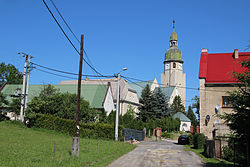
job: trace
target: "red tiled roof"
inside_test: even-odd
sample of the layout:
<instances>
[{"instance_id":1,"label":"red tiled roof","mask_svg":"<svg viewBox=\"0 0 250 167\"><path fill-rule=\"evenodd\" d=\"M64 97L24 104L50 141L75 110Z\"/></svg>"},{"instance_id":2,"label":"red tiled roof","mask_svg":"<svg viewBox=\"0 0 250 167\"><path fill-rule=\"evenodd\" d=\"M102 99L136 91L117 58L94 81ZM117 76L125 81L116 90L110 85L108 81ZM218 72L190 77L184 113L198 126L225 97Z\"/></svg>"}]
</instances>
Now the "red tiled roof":
<instances>
[{"instance_id":1,"label":"red tiled roof","mask_svg":"<svg viewBox=\"0 0 250 167\"><path fill-rule=\"evenodd\" d=\"M205 79L205 83L237 83L237 82L233 77L232 73L235 72L239 73L242 72L248 69L242 67L240 63L242 60L250 58L250 52L239 52L239 54L238 58L234 58L234 53L212 53L202 52L201 55L199 73L199 79L203 78Z\"/></svg>"}]
</instances>

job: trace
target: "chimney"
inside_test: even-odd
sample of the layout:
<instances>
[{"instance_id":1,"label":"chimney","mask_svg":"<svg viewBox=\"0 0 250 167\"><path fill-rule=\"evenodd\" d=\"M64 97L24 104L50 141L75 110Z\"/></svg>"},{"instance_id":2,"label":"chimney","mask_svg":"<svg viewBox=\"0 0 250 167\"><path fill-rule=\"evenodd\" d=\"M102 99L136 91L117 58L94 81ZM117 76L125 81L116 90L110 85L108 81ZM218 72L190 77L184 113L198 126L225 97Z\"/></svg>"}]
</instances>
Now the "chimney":
<instances>
[{"instance_id":1,"label":"chimney","mask_svg":"<svg viewBox=\"0 0 250 167\"><path fill-rule=\"evenodd\" d=\"M239 50L238 49L234 49L234 59L238 59L239 57Z\"/></svg>"},{"instance_id":2,"label":"chimney","mask_svg":"<svg viewBox=\"0 0 250 167\"><path fill-rule=\"evenodd\" d=\"M202 53L207 53L208 51L208 49L207 48L203 48L202 51Z\"/></svg>"}]
</instances>

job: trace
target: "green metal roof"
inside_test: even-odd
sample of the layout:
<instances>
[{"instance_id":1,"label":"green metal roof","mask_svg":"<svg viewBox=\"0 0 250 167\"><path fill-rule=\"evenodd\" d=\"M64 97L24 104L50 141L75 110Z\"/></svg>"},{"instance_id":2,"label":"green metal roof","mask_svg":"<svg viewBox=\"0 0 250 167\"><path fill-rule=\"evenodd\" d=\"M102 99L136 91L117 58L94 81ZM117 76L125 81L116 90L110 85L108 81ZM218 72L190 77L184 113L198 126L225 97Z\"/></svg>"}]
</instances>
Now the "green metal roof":
<instances>
[{"instance_id":1,"label":"green metal roof","mask_svg":"<svg viewBox=\"0 0 250 167\"><path fill-rule=\"evenodd\" d=\"M173 32L172 32L170 37L170 41L177 41L177 35L174 29L173 28Z\"/></svg>"},{"instance_id":2,"label":"green metal roof","mask_svg":"<svg viewBox=\"0 0 250 167\"><path fill-rule=\"evenodd\" d=\"M81 88L81 97L82 97L90 103L90 107L95 108L103 108L102 104L103 102L107 91L108 85L99 85L95 84L97 85L82 85ZM39 96L40 93L46 85L29 85L28 93L28 97L27 102L30 102L35 96ZM59 89L59 92L66 93L66 92L74 94L78 93L77 92L77 85L72 85L69 84L65 85L52 85L57 89ZM6 85L1 92L6 95L7 95L7 100L11 101L11 99L10 95L12 95L16 92L15 91L17 88L22 89L22 85Z\"/></svg>"},{"instance_id":3,"label":"green metal roof","mask_svg":"<svg viewBox=\"0 0 250 167\"><path fill-rule=\"evenodd\" d=\"M162 92L165 96L168 101L169 101L170 98L173 92L175 87L156 87L154 91L158 90L156 89L161 89Z\"/></svg>"},{"instance_id":4,"label":"green metal roof","mask_svg":"<svg viewBox=\"0 0 250 167\"><path fill-rule=\"evenodd\" d=\"M182 53L178 48L177 46L171 46L167 51L165 55L165 61L171 61L173 60L182 61Z\"/></svg>"},{"instance_id":5,"label":"green metal roof","mask_svg":"<svg viewBox=\"0 0 250 167\"><path fill-rule=\"evenodd\" d=\"M187 122L191 122L191 121L187 116L180 112L177 112L177 113L173 115L174 120L175 118L179 118L181 120L179 121Z\"/></svg>"},{"instance_id":6,"label":"green metal roof","mask_svg":"<svg viewBox=\"0 0 250 167\"><path fill-rule=\"evenodd\" d=\"M128 83L130 87L134 89L137 93L139 99L141 96L142 91L146 86L148 84L150 88L154 81L155 80L153 80L149 81L147 81L132 83Z\"/></svg>"}]
</instances>

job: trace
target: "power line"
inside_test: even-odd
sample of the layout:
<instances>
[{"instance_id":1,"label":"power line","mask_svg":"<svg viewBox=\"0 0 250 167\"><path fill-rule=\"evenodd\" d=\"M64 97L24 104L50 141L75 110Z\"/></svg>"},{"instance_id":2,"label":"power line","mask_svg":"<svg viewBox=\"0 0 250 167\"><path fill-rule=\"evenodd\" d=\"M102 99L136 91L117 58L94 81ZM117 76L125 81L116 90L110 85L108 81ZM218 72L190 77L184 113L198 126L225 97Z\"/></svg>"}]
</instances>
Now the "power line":
<instances>
[{"instance_id":1,"label":"power line","mask_svg":"<svg viewBox=\"0 0 250 167\"><path fill-rule=\"evenodd\" d=\"M59 23L50 9L44 0L42 0L44 4L55 21L59 27L61 31L62 31L64 35L70 43L74 49L78 54L79 56L80 54L80 53L69 38ZM87 60L83 58L84 62L94 71L98 74L102 76L103 75L99 72L92 66L86 61ZM86 54L86 51L83 52Z\"/></svg>"},{"instance_id":2,"label":"power line","mask_svg":"<svg viewBox=\"0 0 250 167\"><path fill-rule=\"evenodd\" d=\"M34 69L35 69L42 72L50 74L61 77L72 79L78 79L76 78L75 78L67 76L57 74L50 72L39 69L35 67Z\"/></svg>"},{"instance_id":3,"label":"power line","mask_svg":"<svg viewBox=\"0 0 250 167\"><path fill-rule=\"evenodd\" d=\"M135 84L143 88L145 87L142 86L137 84L137 82L131 82L131 80L133 80L141 82L145 82L149 83L156 84L163 86L172 87L182 88L194 90L199 91L205 91L220 92L229 92L227 91L212 90L208 90L197 88L187 87L181 86L175 85L177 86L171 86L171 85L169 86L165 84L154 83L153 81L146 81L134 78L122 76L121 74L121 77L125 78L130 81L130 82Z\"/></svg>"},{"instance_id":4,"label":"power line","mask_svg":"<svg viewBox=\"0 0 250 167\"><path fill-rule=\"evenodd\" d=\"M75 75L76 76L79 74L64 71L51 68L40 65L36 63L31 62L31 64L45 69L57 72L66 74L71 75ZM115 76L107 76L93 75L89 75L85 74L87 75L83 75L81 76L90 77L99 77L110 78Z\"/></svg>"}]
</instances>

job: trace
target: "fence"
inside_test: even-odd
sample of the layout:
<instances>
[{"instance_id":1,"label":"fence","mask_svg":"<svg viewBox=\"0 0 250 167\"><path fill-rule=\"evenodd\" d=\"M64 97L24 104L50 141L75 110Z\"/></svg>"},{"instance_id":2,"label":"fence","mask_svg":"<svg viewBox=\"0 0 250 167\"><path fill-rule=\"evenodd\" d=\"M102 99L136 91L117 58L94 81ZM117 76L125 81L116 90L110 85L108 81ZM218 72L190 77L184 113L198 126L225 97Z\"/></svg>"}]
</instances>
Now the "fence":
<instances>
[{"instance_id":1,"label":"fence","mask_svg":"<svg viewBox=\"0 0 250 167\"><path fill-rule=\"evenodd\" d=\"M124 130L124 134L125 140L130 140L132 135L133 139L140 141L144 140L145 134L146 133L142 130L138 130L125 128Z\"/></svg>"}]
</instances>

